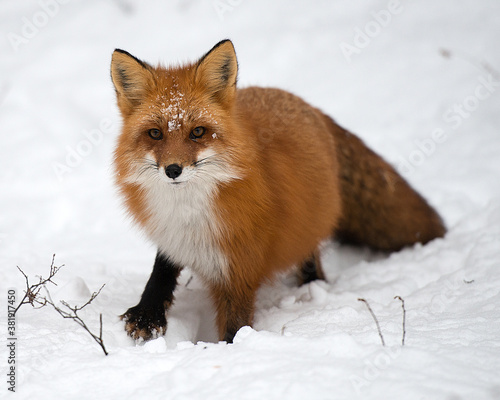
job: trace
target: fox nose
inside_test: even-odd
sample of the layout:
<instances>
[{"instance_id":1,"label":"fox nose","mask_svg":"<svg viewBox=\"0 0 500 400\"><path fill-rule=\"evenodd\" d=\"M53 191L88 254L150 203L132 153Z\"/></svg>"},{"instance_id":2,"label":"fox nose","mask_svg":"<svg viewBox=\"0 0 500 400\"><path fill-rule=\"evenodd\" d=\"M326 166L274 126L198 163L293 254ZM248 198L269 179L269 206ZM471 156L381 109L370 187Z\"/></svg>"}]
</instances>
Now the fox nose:
<instances>
[{"instance_id":1,"label":"fox nose","mask_svg":"<svg viewBox=\"0 0 500 400\"><path fill-rule=\"evenodd\" d=\"M172 164L166 167L165 168L165 172L168 177L172 179L175 179L180 176L182 172L182 168L180 165L176 164Z\"/></svg>"}]
</instances>

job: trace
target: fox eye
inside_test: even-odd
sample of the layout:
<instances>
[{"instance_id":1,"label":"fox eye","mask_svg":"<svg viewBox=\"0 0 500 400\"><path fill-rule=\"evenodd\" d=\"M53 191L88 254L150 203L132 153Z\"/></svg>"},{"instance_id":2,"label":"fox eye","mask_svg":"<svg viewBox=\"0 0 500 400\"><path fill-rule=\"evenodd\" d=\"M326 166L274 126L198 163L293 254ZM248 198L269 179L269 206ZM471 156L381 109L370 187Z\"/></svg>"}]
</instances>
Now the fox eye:
<instances>
[{"instance_id":1,"label":"fox eye","mask_svg":"<svg viewBox=\"0 0 500 400\"><path fill-rule=\"evenodd\" d=\"M190 139L194 140L200 138L205 134L206 131L207 130L203 127L200 126L193 129L190 134Z\"/></svg>"},{"instance_id":2,"label":"fox eye","mask_svg":"<svg viewBox=\"0 0 500 400\"><path fill-rule=\"evenodd\" d=\"M163 136L162 132L158 129L150 129L148 132L148 134L152 139L156 140L160 140L164 137Z\"/></svg>"}]
</instances>

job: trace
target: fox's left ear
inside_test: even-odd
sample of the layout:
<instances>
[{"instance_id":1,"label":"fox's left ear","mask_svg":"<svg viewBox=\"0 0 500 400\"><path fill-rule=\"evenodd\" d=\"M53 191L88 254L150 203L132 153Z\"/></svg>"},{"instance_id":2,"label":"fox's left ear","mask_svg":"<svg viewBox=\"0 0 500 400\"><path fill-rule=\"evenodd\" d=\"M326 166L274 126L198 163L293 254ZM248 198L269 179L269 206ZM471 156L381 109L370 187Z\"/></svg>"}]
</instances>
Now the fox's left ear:
<instances>
[{"instance_id":1,"label":"fox's left ear","mask_svg":"<svg viewBox=\"0 0 500 400\"><path fill-rule=\"evenodd\" d=\"M195 78L197 84L201 84L209 93L212 97L224 104L229 104L233 100L236 89L236 85L238 68L235 50L231 40L223 40L217 44L205 55L199 60L196 66L196 73Z\"/></svg>"}]
</instances>

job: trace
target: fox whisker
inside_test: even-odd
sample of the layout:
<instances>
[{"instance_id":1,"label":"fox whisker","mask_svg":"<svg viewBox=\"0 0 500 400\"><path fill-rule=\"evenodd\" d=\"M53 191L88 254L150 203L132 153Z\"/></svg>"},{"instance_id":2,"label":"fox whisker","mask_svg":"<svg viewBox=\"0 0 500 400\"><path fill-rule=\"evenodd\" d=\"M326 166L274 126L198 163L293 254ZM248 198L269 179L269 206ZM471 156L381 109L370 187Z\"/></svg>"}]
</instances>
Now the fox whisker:
<instances>
[{"instance_id":1,"label":"fox whisker","mask_svg":"<svg viewBox=\"0 0 500 400\"><path fill-rule=\"evenodd\" d=\"M218 162L220 162L219 154L213 154L209 156L208 156L194 162L192 165L195 166L203 165L207 163Z\"/></svg>"},{"instance_id":2,"label":"fox whisker","mask_svg":"<svg viewBox=\"0 0 500 400\"><path fill-rule=\"evenodd\" d=\"M135 163L139 165L137 178L138 177L139 178L146 173L147 173L152 170L157 171L159 168L158 163L148 159L137 159L139 160L135 160Z\"/></svg>"}]
</instances>

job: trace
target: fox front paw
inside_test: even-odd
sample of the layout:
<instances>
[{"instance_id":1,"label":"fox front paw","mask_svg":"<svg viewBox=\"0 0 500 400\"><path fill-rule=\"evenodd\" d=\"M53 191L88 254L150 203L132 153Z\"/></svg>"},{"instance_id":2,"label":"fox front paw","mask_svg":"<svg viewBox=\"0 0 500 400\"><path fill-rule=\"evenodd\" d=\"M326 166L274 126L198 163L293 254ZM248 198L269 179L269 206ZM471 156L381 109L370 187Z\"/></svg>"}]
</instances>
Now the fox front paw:
<instances>
[{"instance_id":1,"label":"fox front paw","mask_svg":"<svg viewBox=\"0 0 500 400\"><path fill-rule=\"evenodd\" d=\"M165 334L167 325L165 314L165 309L162 305L151 307L147 307L140 304L128 309L120 318L125 321L125 329L130 337L136 340L142 339L146 341L147 340L153 339Z\"/></svg>"}]
</instances>

